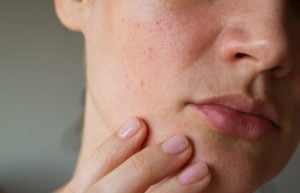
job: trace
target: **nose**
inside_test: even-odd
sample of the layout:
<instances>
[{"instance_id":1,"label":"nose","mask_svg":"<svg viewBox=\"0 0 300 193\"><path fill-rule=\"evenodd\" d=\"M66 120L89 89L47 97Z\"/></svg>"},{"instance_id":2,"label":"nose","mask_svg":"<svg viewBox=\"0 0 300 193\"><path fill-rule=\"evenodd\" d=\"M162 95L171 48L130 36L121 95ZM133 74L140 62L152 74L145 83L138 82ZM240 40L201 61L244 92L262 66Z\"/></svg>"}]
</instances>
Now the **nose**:
<instances>
[{"instance_id":1,"label":"nose","mask_svg":"<svg viewBox=\"0 0 300 193\"><path fill-rule=\"evenodd\" d=\"M247 69L252 69L257 74L265 72L270 72L272 76L278 78L286 76L291 72L292 66L291 62L289 62L289 51L287 34L285 31L285 26L283 20L283 12L278 11L278 7L273 7L275 6L270 4L264 6L258 3L262 7L253 7L253 10L246 13L241 13L238 17L234 17L234 19L229 19L230 22L224 24L225 26L219 36L218 47L219 56L226 64L240 66L240 64L244 64L243 66L247 65Z\"/></svg>"}]
</instances>

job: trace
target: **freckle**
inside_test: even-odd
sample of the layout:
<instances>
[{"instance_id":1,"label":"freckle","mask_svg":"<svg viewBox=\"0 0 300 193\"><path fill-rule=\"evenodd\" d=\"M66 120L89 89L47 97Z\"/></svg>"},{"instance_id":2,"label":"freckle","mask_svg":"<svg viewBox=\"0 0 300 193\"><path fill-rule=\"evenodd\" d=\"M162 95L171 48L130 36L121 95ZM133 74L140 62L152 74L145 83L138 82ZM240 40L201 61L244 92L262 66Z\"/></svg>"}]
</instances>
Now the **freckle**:
<instances>
[{"instance_id":1,"label":"freckle","mask_svg":"<svg viewBox=\"0 0 300 193\"><path fill-rule=\"evenodd\" d=\"M136 24L137 28L140 28L140 23L139 22Z\"/></svg>"},{"instance_id":2,"label":"freckle","mask_svg":"<svg viewBox=\"0 0 300 193\"><path fill-rule=\"evenodd\" d=\"M144 81L142 79L140 82L140 86L143 87L144 87Z\"/></svg>"},{"instance_id":3,"label":"freckle","mask_svg":"<svg viewBox=\"0 0 300 193\"><path fill-rule=\"evenodd\" d=\"M148 49L148 59L151 60L153 56L153 50L150 46Z\"/></svg>"},{"instance_id":4,"label":"freckle","mask_svg":"<svg viewBox=\"0 0 300 193\"><path fill-rule=\"evenodd\" d=\"M159 26L160 26L160 21L156 21L156 25Z\"/></svg>"}]
</instances>

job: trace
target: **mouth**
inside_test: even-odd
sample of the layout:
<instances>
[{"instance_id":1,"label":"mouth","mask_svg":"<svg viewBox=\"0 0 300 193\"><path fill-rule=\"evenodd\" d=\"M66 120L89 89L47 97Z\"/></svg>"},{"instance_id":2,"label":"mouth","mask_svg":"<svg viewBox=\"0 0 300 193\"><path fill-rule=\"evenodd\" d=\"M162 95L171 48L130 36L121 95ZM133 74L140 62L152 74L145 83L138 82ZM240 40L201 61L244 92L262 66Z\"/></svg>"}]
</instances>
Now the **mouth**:
<instances>
[{"instance_id":1,"label":"mouth","mask_svg":"<svg viewBox=\"0 0 300 193\"><path fill-rule=\"evenodd\" d=\"M208 120L208 121L218 133L225 135L239 138L247 140L261 140L271 135L276 131L279 130L278 118L278 114L274 106L269 103L265 102L252 100L244 95L227 95L225 96L217 97L204 100L200 102L192 103L192 104L200 114L202 116Z\"/></svg>"}]
</instances>

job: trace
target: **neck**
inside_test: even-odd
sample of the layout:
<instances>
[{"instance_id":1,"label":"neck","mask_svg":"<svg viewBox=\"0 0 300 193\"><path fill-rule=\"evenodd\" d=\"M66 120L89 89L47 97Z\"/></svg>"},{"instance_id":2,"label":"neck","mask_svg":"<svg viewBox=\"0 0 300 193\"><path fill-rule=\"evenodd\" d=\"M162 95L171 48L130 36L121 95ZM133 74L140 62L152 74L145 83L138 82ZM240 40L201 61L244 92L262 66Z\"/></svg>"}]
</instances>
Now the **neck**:
<instances>
[{"instance_id":1,"label":"neck","mask_svg":"<svg viewBox=\"0 0 300 193\"><path fill-rule=\"evenodd\" d=\"M98 112L96 106L93 101L91 97L89 92L87 90L86 97L85 106L84 121L82 141L81 147L75 171L75 173L81 169L85 164L87 160L104 141L110 134L111 136L111 131L107 128L109 128L104 122Z\"/></svg>"}]
</instances>

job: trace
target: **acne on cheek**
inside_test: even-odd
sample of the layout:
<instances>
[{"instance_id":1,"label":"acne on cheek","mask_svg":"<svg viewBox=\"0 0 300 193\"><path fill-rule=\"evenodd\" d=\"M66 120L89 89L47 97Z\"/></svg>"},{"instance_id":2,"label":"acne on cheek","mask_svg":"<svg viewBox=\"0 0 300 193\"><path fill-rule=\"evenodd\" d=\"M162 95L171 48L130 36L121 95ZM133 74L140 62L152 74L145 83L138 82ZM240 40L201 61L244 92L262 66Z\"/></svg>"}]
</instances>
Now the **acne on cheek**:
<instances>
[{"instance_id":1,"label":"acne on cheek","mask_svg":"<svg viewBox=\"0 0 300 193\"><path fill-rule=\"evenodd\" d=\"M144 50L143 54L143 58L147 59L146 60L145 62L151 62L155 59L154 52L154 48L152 47L146 47Z\"/></svg>"}]
</instances>

